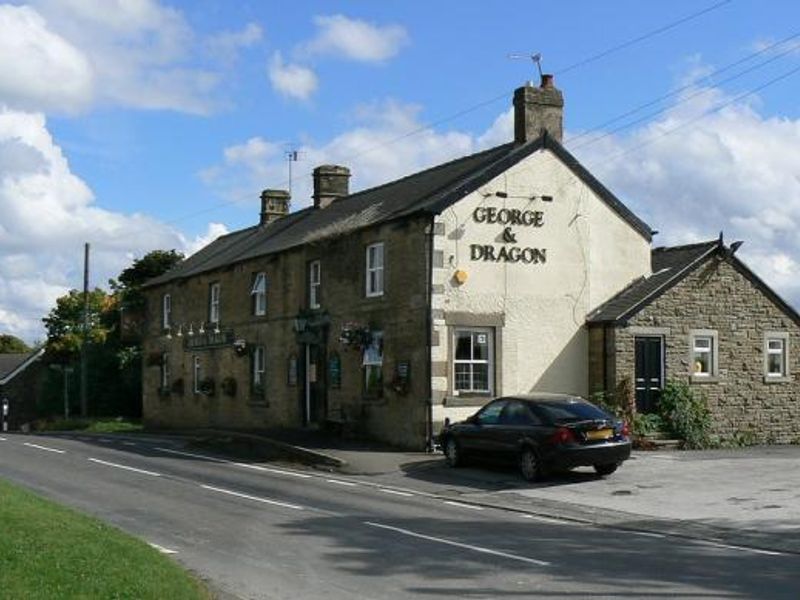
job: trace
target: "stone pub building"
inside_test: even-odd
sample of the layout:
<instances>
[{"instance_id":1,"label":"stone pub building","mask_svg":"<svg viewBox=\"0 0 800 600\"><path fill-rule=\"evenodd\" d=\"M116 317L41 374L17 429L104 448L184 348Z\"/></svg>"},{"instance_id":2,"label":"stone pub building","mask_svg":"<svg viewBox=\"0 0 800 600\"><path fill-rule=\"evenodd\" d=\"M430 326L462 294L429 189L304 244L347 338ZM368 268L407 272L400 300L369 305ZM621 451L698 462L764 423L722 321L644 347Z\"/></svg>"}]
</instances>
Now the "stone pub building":
<instances>
[{"instance_id":1,"label":"stone pub building","mask_svg":"<svg viewBox=\"0 0 800 600\"><path fill-rule=\"evenodd\" d=\"M148 305L144 351L143 412L148 425L176 427L212 426L248 429L334 425L406 448L426 448L446 418L462 419L495 396L536 391L561 392L583 395L629 387L639 410L652 410L667 379L684 381L706 394L719 436L748 432L761 441L788 443L800 438L800 316L736 257L737 243L727 246L721 238L681 247L651 249L652 230L562 147L563 96L547 75L538 87L528 84L514 92L515 140L355 194L348 191L349 169L327 165L314 169L313 206L292 213L287 191L264 190L259 223L221 237L147 285Z\"/></svg>"}]
</instances>

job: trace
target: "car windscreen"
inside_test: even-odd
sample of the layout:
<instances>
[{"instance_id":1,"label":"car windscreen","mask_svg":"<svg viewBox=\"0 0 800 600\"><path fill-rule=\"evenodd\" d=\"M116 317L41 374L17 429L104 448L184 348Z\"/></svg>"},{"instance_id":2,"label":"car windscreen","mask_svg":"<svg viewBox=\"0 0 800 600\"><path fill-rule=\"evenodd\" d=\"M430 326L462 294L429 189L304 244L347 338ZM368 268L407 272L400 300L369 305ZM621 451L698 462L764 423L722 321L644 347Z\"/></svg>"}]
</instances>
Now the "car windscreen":
<instances>
[{"instance_id":1,"label":"car windscreen","mask_svg":"<svg viewBox=\"0 0 800 600\"><path fill-rule=\"evenodd\" d=\"M547 420L553 423L560 423L575 422L591 420L605 420L611 418L608 414L591 404L584 402L572 402L570 403L537 403L536 408Z\"/></svg>"}]
</instances>

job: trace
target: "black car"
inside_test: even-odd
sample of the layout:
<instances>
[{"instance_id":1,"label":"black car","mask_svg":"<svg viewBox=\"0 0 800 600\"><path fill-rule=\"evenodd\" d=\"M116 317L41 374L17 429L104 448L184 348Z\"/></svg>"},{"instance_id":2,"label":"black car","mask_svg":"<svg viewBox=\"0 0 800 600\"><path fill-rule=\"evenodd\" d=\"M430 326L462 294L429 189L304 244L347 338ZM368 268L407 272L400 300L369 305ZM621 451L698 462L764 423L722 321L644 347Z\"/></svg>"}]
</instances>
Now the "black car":
<instances>
[{"instance_id":1,"label":"black car","mask_svg":"<svg viewBox=\"0 0 800 600\"><path fill-rule=\"evenodd\" d=\"M554 471L565 470L580 466L592 466L599 475L610 475L631 454L631 443L627 424L581 398L569 395L541 393L500 398L491 402L465 421L446 425L439 438L448 466L455 467L462 465L465 459L476 458L518 462L523 477L530 482Z\"/></svg>"}]
</instances>

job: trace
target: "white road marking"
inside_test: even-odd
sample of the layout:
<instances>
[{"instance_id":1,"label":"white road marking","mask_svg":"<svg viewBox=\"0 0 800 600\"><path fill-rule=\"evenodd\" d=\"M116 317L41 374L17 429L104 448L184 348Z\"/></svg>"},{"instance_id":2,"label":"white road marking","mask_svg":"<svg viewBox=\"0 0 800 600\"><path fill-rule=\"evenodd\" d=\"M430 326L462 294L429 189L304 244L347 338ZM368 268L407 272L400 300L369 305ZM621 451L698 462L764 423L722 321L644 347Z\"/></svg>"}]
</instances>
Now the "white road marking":
<instances>
[{"instance_id":1,"label":"white road marking","mask_svg":"<svg viewBox=\"0 0 800 600\"><path fill-rule=\"evenodd\" d=\"M408 492L405 492L387 488L379 488L381 492L387 493L388 494L392 494L400 496L409 497L413 496L413 494Z\"/></svg>"},{"instance_id":2,"label":"white road marking","mask_svg":"<svg viewBox=\"0 0 800 600\"><path fill-rule=\"evenodd\" d=\"M326 479L327 482L339 485L351 487L354 487L358 484L351 482L335 479Z\"/></svg>"},{"instance_id":3,"label":"white road marking","mask_svg":"<svg viewBox=\"0 0 800 600\"><path fill-rule=\"evenodd\" d=\"M113 440L106 438L97 438L97 441L103 443L113 443L114 440Z\"/></svg>"},{"instance_id":4,"label":"white road marking","mask_svg":"<svg viewBox=\"0 0 800 600\"><path fill-rule=\"evenodd\" d=\"M534 520L546 523L561 525L576 525L576 523L570 521L551 518L530 514L522 514L521 517L531 520Z\"/></svg>"},{"instance_id":5,"label":"white road marking","mask_svg":"<svg viewBox=\"0 0 800 600\"><path fill-rule=\"evenodd\" d=\"M444 503L452 506L474 510L481 511L485 509L483 507L474 505L466 504L454 501L444 501Z\"/></svg>"},{"instance_id":6,"label":"white road marking","mask_svg":"<svg viewBox=\"0 0 800 600\"><path fill-rule=\"evenodd\" d=\"M259 471L302 478L311 478L313 475L280 469L271 468L245 463L222 459L215 457L160 447L157 447L156 450L168 453L202 459L214 462L226 464L230 464L249 469Z\"/></svg>"},{"instance_id":7,"label":"white road marking","mask_svg":"<svg viewBox=\"0 0 800 600\"><path fill-rule=\"evenodd\" d=\"M0 441L8 441L7 438L3 437L0 437Z\"/></svg>"},{"instance_id":8,"label":"white road marking","mask_svg":"<svg viewBox=\"0 0 800 600\"><path fill-rule=\"evenodd\" d=\"M303 506L278 501L246 494L212 486L201 484L201 488L237 497L267 504L298 510L304 510Z\"/></svg>"},{"instance_id":9,"label":"white road marking","mask_svg":"<svg viewBox=\"0 0 800 600\"><path fill-rule=\"evenodd\" d=\"M105 461L98 459L89 457L88 460L95 463L130 471L138 473L156 477L160 477L161 474L154 472L119 464Z\"/></svg>"},{"instance_id":10,"label":"white road marking","mask_svg":"<svg viewBox=\"0 0 800 600\"><path fill-rule=\"evenodd\" d=\"M629 531L631 534L640 536L647 537L662 539L668 537L664 534L657 533L640 531Z\"/></svg>"},{"instance_id":11,"label":"white road marking","mask_svg":"<svg viewBox=\"0 0 800 600\"><path fill-rule=\"evenodd\" d=\"M67 452L66 451L49 447L43 446L36 444L25 442L24 441L23 445L34 448L47 451L63 454Z\"/></svg>"},{"instance_id":12,"label":"white road marking","mask_svg":"<svg viewBox=\"0 0 800 600\"><path fill-rule=\"evenodd\" d=\"M302 478L311 478L313 475L308 474L260 466L246 463L234 462L235 465L248 469L295 477Z\"/></svg>"},{"instance_id":13,"label":"white road marking","mask_svg":"<svg viewBox=\"0 0 800 600\"><path fill-rule=\"evenodd\" d=\"M418 533L409 530L377 523L365 521L364 524L374 527L392 531L408 536L457 547L481 553L542 566L550 566L549 562L539 560L478 546L463 543Z\"/></svg>"},{"instance_id":14,"label":"white road marking","mask_svg":"<svg viewBox=\"0 0 800 600\"><path fill-rule=\"evenodd\" d=\"M156 549L160 552L167 555L176 554L179 552L176 550L169 549L154 543L150 543L150 546Z\"/></svg>"},{"instance_id":15,"label":"white road marking","mask_svg":"<svg viewBox=\"0 0 800 600\"><path fill-rule=\"evenodd\" d=\"M772 551L753 548L710 541L697 541L697 543L714 547L736 550L758 554L773 556L778 556L786 554L778 551Z\"/></svg>"},{"instance_id":16,"label":"white road marking","mask_svg":"<svg viewBox=\"0 0 800 600\"><path fill-rule=\"evenodd\" d=\"M133 442L125 441L124 440L123 445L128 446L137 446L137 443Z\"/></svg>"}]
</instances>

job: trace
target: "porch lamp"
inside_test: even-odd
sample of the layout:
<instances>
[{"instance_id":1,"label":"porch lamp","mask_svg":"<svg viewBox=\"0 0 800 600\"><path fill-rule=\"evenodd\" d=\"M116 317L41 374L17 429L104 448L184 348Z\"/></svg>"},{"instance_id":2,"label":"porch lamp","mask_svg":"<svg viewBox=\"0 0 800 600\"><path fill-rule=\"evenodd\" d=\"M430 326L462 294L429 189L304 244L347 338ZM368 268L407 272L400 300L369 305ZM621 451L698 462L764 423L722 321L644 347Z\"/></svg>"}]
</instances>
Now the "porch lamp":
<instances>
[{"instance_id":1,"label":"porch lamp","mask_svg":"<svg viewBox=\"0 0 800 600\"><path fill-rule=\"evenodd\" d=\"M308 324L309 320L304 317L296 317L294 320L294 330L297 334L306 331Z\"/></svg>"}]
</instances>

